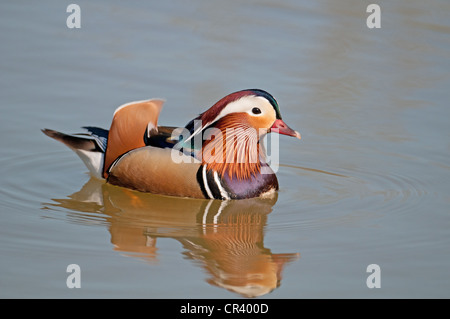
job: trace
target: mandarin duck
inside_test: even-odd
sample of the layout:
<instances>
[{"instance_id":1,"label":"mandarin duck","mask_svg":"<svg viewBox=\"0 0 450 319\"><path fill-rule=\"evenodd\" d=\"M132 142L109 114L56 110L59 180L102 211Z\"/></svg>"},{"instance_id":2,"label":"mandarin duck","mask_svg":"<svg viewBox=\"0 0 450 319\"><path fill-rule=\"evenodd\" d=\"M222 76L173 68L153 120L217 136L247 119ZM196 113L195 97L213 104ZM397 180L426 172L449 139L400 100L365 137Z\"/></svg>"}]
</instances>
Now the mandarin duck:
<instances>
[{"instance_id":1,"label":"mandarin duck","mask_svg":"<svg viewBox=\"0 0 450 319\"><path fill-rule=\"evenodd\" d=\"M272 132L300 138L300 134L292 129L282 120L278 103L271 94L259 89L250 89L232 93L221 99L210 108L181 128L164 126L158 126L158 119L164 100L153 99L128 103L117 108L114 113L112 123L109 130L90 126L83 127L88 133L70 135L44 128L43 133L65 144L79 155L93 176L104 179L111 184L149 193L173 196L226 200L231 199L240 199L264 196L273 193L279 189L277 177L266 161L266 155L262 140L268 132Z\"/></svg>"}]
</instances>

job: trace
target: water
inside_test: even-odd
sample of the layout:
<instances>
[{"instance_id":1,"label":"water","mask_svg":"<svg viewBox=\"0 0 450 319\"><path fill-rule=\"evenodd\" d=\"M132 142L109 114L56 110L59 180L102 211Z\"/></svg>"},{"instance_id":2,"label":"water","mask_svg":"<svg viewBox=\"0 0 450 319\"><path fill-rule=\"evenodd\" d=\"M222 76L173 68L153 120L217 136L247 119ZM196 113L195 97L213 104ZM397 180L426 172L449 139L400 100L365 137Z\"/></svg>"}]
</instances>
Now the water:
<instances>
[{"instance_id":1,"label":"water","mask_svg":"<svg viewBox=\"0 0 450 319\"><path fill-rule=\"evenodd\" d=\"M377 1L381 8L381 30L366 27L368 1L319 1L308 3L293 1L212 2L199 0L132 4L78 1L81 8L81 29L66 28L66 4L52 1L29 2L4 2L0 4L1 133L0 146L0 296L4 298L248 298L448 298L450 294L450 256L449 143L450 29L448 1ZM43 135L39 130L44 127L76 133L83 124L109 128L113 110L122 103L154 97L167 98L159 123L181 126L229 92L252 87L265 89L276 97L286 122L302 134L302 141L280 136L280 165L278 176L281 188L276 199L223 203L140 194L91 180L82 162L68 149ZM67 289L67 267L77 263L81 270L81 289ZM367 288L367 265L379 264L381 288Z\"/></svg>"}]
</instances>

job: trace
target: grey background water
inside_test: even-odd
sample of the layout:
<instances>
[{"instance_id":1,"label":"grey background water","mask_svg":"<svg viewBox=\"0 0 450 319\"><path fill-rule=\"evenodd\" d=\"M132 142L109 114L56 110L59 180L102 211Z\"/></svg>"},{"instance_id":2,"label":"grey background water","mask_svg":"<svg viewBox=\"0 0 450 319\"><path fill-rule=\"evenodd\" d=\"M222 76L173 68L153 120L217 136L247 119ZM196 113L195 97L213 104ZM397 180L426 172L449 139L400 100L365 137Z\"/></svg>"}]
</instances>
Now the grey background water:
<instances>
[{"instance_id":1,"label":"grey background water","mask_svg":"<svg viewBox=\"0 0 450 319\"><path fill-rule=\"evenodd\" d=\"M449 101L450 73L450 2L445 0L419 1L377 1L381 8L381 29L369 29L366 24L368 1L157 1L124 3L120 1L81 1L81 29L67 29L66 1L1 1L0 6L0 135L0 298L61 298L240 298L252 293L264 298L449 298L450 294L450 196L450 112ZM280 166L278 175L281 187L276 203L253 202L222 207L217 203L137 194L89 180L85 166L70 150L44 136L39 130L45 127L77 133L84 124L108 128L114 109L125 102L155 97L167 98L159 123L181 126L229 92L252 87L265 89L277 98L285 121L302 134L302 141L280 136ZM75 263L81 267L81 289L67 289L67 265ZM366 267L376 263L381 269L381 288L368 289ZM270 283L248 283L262 278Z\"/></svg>"}]
</instances>

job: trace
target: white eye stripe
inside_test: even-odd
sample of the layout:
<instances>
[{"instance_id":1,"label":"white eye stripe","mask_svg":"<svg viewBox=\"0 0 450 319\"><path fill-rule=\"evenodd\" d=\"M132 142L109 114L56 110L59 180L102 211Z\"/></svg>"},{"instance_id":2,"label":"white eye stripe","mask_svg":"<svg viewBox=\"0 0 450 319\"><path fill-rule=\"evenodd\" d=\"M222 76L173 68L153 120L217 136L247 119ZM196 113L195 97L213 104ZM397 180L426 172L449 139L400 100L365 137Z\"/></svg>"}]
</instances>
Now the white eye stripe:
<instances>
[{"instance_id":1,"label":"white eye stripe","mask_svg":"<svg viewBox=\"0 0 450 319\"><path fill-rule=\"evenodd\" d=\"M214 122L223 117L229 114L234 113L247 113L253 116L257 115L266 114L270 114L272 113L275 118L276 114L275 111L269 101L263 97L257 96L245 96L237 100L228 104L219 114L213 122ZM261 113L259 114L254 114L252 111L255 107L260 109Z\"/></svg>"}]
</instances>

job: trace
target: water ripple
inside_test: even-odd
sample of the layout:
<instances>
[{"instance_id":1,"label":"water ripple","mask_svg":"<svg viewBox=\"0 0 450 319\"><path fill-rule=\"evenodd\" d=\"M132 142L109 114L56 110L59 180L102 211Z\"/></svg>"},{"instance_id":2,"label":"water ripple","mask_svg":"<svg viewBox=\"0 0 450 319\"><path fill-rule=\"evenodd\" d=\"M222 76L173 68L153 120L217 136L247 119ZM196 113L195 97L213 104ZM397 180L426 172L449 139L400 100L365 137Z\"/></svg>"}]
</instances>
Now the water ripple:
<instances>
[{"instance_id":1,"label":"water ripple","mask_svg":"<svg viewBox=\"0 0 450 319\"><path fill-rule=\"evenodd\" d=\"M428 195L429 185L415 177L379 171L372 171L359 168L343 169L332 171L309 167L281 164L282 170L278 173L285 183L281 183L280 195L282 199L273 207L284 214L283 222L276 220L273 227L300 228L324 227L328 225L347 224L353 223L363 218L371 218L386 214L405 214ZM75 155L65 150L55 152L31 154L3 158L0 162L2 178L2 186L0 190L0 201L3 207L26 209L39 207L49 211L45 218L61 218L56 212L63 209L67 214L67 209L62 205L49 202L49 198L59 197L74 200L71 195L83 185L88 177L83 173L84 167ZM107 223L102 207L93 200L89 203L80 201L80 205L76 207L64 218L88 224Z\"/></svg>"},{"instance_id":2,"label":"water ripple","mask_svg":"<svg viewBox=\"0 0 450 319\"><path fill-rule=\"evenodd\" d=\"M415 177L378 171L373 171L356 168L327 171L314 168L291 165L279 165L286 168L288 172L283 175L296 176L296 179L289 178L287 185L282 185L280 192L284 199L280 199L277 206L278 211L285 216L276 220L272 227L286 229L290 228L313 229L331 227L344 224L349 225L379 218L386 215L395 216L408 213L416 205L425 199L428 194L429 185ZM294 181L299 184L294 186Z\"/></svg>"},{"instance_id":3,"label":"water ripple","mask_svg":"<svg viewBox=\"0 0 450 319\"><path fill-rule=\"evenodd\" d=\"M48 194L63 192L70 192L71 186L75 185L78 179L81 181L84 175L76 171L79 164L76 157L68 151L40 153L11 156L0 159L0 173L2 177L0 193L0 201L3 206L22 209L33 209L40 205L43 199L48 198Z\"/></svg>"}]
</instances>

